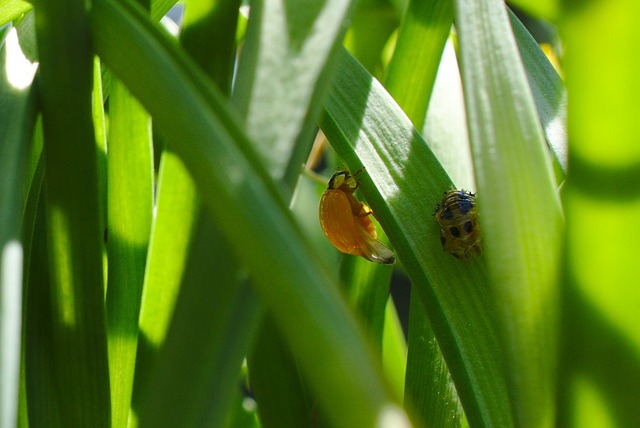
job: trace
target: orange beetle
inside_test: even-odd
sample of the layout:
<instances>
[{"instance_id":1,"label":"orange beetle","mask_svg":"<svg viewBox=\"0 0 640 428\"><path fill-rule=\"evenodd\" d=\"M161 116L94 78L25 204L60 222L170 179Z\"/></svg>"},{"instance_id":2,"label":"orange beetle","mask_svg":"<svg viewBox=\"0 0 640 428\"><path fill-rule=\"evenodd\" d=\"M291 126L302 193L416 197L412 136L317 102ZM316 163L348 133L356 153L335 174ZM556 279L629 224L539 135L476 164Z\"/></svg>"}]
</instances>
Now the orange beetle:
<instances>
[{"instance_id":1,"label":"orange beetle","mask_svg":"<svg viewBox=\"0 0 640 428\"><path fill-rule=\"evenodd\" d=\"M353 176L347 171L338 171L329 179L328 186L321 198L319 209L319 217L321 226L327 239L341 252L362 257L370 261L382 264L395 264L395 258L393 252L377 239L377 234L375 226L369 216L374 213L370 207L358 200L353 194L360 184L355 178L363 169L359 169Z\"/></svg>"}]
</instances>

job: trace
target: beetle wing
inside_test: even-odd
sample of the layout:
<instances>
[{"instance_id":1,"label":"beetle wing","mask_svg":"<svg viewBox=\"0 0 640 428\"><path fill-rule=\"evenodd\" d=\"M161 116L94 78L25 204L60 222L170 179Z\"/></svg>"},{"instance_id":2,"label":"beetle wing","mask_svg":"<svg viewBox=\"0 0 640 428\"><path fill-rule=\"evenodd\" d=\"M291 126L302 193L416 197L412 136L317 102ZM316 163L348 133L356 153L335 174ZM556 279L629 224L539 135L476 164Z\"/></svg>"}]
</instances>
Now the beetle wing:
<instances>
[{"instance_id":1,"label":"beetle wing","mask_svg":"<svg viewBox=\"0 0 640 428\"><path fill-rule=\"evenodd\" d=\"M370 234L369 229L361 220L357 224L360 231L361 247L361 256L370 261L382 264L389 264L387 265L395 264L395 256L393 252L380 241ZM373 224L367 216L367 219L371 225Z\"/></svg>"},{"instance_id":2,"label":"beetle wing","mask_svg":"<svg viewBox=\"0 0 640 428\"><path fill-rule=\"evenodd\" d=\"M340 190L334 189L330 189L323 193L320 205L320 220L321 226L328 240L340 251L353 255L361 255L362 242L360 228L358 228L356 219L352 213L349 201L345 193Z\"/></svg>"}]
</instances>

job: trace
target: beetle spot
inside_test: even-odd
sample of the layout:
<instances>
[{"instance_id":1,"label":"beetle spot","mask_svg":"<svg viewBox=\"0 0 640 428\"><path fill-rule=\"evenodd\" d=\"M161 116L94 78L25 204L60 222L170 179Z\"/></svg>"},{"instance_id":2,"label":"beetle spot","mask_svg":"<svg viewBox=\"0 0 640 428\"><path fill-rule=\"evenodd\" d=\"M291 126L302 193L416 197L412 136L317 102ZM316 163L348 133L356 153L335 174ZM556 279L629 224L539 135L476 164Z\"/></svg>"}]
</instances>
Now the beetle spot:
<instances>
[{"instance_id":1,"label":"beetle spot","mask_svg":"<svg viewBox=\"0 0 640 428\"><path fill-rule=\"evenodd\" d=\"M449 231L454 237L459 238L460 236L460 230L456 227L454 226L449 228Z\"/></svg>"},{"instance_id":2,"label":"beetle spot","mask_svg":"<svg viewBox=\"0 0 640 428\"><path fill-rule=\"evenodd\" d=\"M473 225L471 221L469 220L464 223L464 228L465 232L470 234L473 230Z\"/></svg>"}]
</instances>

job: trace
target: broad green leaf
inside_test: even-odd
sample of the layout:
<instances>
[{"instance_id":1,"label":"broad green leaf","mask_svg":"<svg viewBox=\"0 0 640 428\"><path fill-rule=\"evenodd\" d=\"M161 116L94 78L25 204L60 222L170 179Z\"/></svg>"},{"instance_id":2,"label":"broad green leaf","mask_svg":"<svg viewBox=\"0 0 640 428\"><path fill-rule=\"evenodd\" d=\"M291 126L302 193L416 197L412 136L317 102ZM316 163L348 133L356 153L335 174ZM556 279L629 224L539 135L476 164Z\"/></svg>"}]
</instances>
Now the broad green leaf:
<instances>
[{"instance_id":1,"label":"broad green leaf","mask_svg":"<svg viewBox=\"0 0 640 428\"><path fill-rule=\"evenodd\" d=\"M568 128L570 141L569 172L563 194L566 209L567 229L564 307L566 313L563 338L564 363L561 370L560 423L567 427L636 426L640 423L640 414L636 411L637 394L640 389L640 340L638 307L640 291L637 285L637 258L640 248L640 233L634 227L626 228L640 217L640 148L638 141L640 126L636 118L639 104L640 77L637 72L640 59L634 54L640 41L640 30L634 21L640 11L638 2L618 0L580 3L567 2L560 28L567 51L564 66L569 97Z\"/></svg>"},{"instance_id":2,"label":"broad green leaf","mask_svg":"<svg viewBox=\"0 0 640 428\"><path fill-rule=\"evenodd\" d=\"M467 1L459 0L455 3L461 70L469 133L475 170L484 253L489 272L494 301L499 314L499 326L512 407L516 424L522 426L551 426L555 419L555 375L557 367L557 350L559 311L558 265L562 238L562 216L548 150L509 21L507 10L502 0Z\"/></svg>"},{"instance_id":3,"label":"broad green leaf","mask_svg":"<svg viewBox=\"0 0 640 428\"><path fill-rule=\"evenodd\" d=\"M106 427L110 426L109 381L105 328L103 278L101 247L102 231L99 224L95 135L93 129L91 108L93 61L90 45L89 21L82 2L70 0L57 2L39 1L35 3L38 49L40 64L39 77L45 142L46 184L45 188L52 314L52 325L54 345L54 384L58 395L64 398L64 405L60 407L60 420L64 426L85 426Z\"/></svg>"},{"instance_id":4,"label":"broad green leaf","mask_svg":"<svg viewBox=\"0 0 640 428\"><path fill-rule=\"evenodd\" d=\"M439 163L408 119L382 87L351 57L344 53L331 96L325 105L327 116L321 123L321 127L342 159L353 172L364 165L366 173L361 176L361 189L384 229L426 309L461 398L466 413L471 424L508 426L512 423L497 336L495 332L493 309L482 258L470 263L464 263L443 252L440 244L438 227L433 218L432 211L451 182Z\"/></svg>"},{"instance_id":5,"label":"broad green leaf","mask_svg":"<svg viewBox=\"0 0 640 428\"><path fill-rule=\"evenodd\" d=\"M368 346L338 291L337 280L320 261L295 224L273 183L260 164L230 107L213 87L207 83L191 62L175 49L174 45L136 11L107 0L97 0L91 10L95 48L105 62L126 84L153 116L160 130L188 166L202 193L203 201L236 255L248 267L260 296L271 309L280 328L301 364L301 369L318 399L318 404L337 426L369 425L387 417L404 418L402 411L395 405L368 350ZM159 72L147 76L140 70L155 69ZM210 144L210 139L216 139L217 144Z\"/></svg>"}]
</instances>

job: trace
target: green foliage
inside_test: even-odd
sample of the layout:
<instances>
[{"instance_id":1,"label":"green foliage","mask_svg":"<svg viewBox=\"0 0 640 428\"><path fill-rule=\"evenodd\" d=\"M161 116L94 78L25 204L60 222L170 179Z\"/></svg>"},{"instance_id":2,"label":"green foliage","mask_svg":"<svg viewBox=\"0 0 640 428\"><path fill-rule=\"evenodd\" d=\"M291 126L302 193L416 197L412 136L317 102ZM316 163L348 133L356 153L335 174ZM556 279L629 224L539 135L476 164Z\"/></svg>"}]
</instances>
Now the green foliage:
<instances>
[{"instance_id":1,"label":"green foliage","mask_svg":"<svg viewBox=\"0 0 640 428\"><path fill-rule=\"evenodd\" d=\"M501 0L366 1L328 0L186 0L178 38L157 23L177 1L91 0L0 0L0 427L348 426L637 426L640 367L637 306L640 300L633 260L640 250L632 219L640 218L635 114L639 81L633 50L640 38L633 20L639 9L633 0L593 0L588 2L518 1L513 4L531 14L522 24ZM395 250L397 266L383 266L337 252L323 236L317 218L321 186L310 179L312 169L327 177L338 167L361 170L358 197L373 209L379 237ZM432 211L450 186L477 191L483 254L470 262L461 261L443 252ZM562 64L565 83L529 32L542 16L559 27L559 45L568 53L545 51ZM398 276L411 282L410 303L389 298ZM38 65L34 76L25 66L20 48Z\"/></svg>"}]
</instances>

